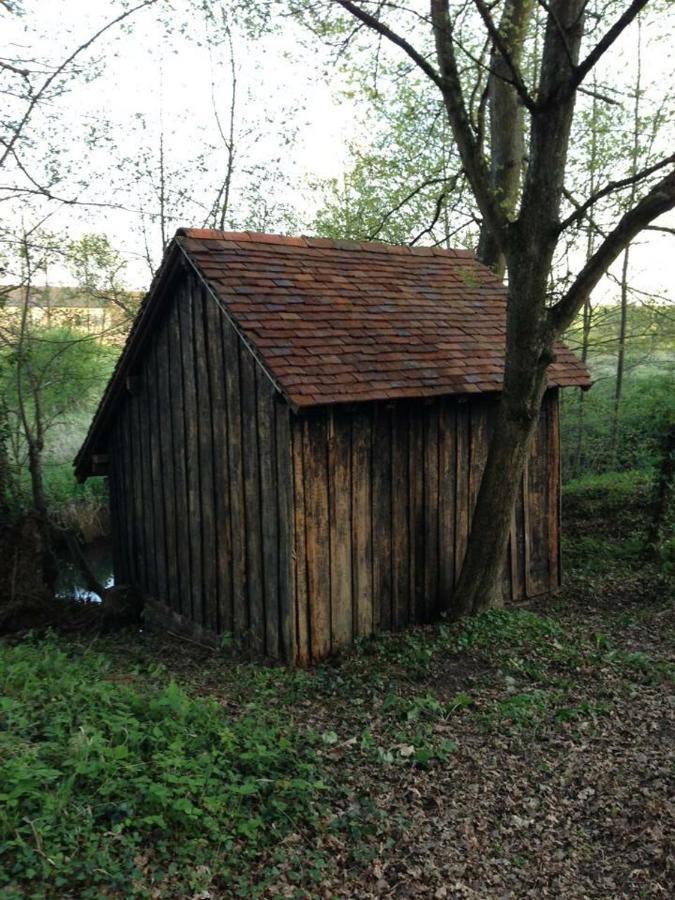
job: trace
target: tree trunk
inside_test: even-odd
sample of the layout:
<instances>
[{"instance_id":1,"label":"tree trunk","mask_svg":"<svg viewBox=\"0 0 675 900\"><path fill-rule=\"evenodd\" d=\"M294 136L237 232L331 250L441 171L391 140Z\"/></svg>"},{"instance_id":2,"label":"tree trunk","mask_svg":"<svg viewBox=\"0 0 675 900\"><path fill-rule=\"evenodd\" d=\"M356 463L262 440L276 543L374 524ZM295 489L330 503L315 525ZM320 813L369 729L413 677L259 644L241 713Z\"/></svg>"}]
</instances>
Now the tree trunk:
<instances>
[{"instance_id":1,"label":"tree trunk","mask_svg":"<svg viewBox=\"0 0 675 900\"><path fill-rule=\"evenodd\" d=\"M0 530L5 526L9 524L10 516L10 508L11 476L9 455L8 448L8 439L7 410L4 398L0 397Z\"/></svg>"},{"instance_id":2,"label":"tree trunk","mask_svg":"<svg viewBox=\"0 0 675 900\"><path fill-rule=\"evenodd\" d=\"M586 391L581 388L577 388L577 430L573 469L573 477L578 477L581 472L583 459L584 432L585 422L585 401ZM588 358L593 311L589 297L584 304L583 310L582 331L581 359L585 366Z\"/></svg>"},{"instance_id":3,"label":"tree trunk","mask_svg":"<svg viewBox=\"0 0 675 900\"><path fill-rule=\"evenodd\" d=\"M618 469L619 458L618 447L619 417L622 396L625 365L625 351L627 327L628 303L628 277L629 246L624 252L622 269L619 330L618 341L618 350L615 387L612 417L611 436L611 457L614 470Z\"/></svg>"},{"instance_id":4,"label":"tree trunk","mask_svg":"<svg viewBox=\"0 0 675 900\"><path fill-rule=\"evenodd\" d=\"M493 46L490 63L490 75L488 81L488 94L490 129L490 184L495 198L507 216L512 218L518 201L524 151L522 110L516 90L509 82L510 74L509 64ZM507 0L499 26L499 30L512 62L516 65L520 65L527 26L532 10L532 0ZM500 250L494 236L484 222L480 233L477 251L477 257L500 277L504 277L506 265L504 255Z\"/></svg>"},{"instance_id":5,"label":"tree trunk","mask_svg":"<svg viewBox=\"0 0 675 900\"><path fill-rule=\"evenodd\" d=\"M449 612L452 618L479 612L502 603L502 580L509 534L516 497L532 437L538 425L541 404L547 381L546 372L553 359L552 349L553 335L546 324L545 285L535 264L527 265L523 262L520 267L510 266L510 271L518 273L510 283L507 310L507 341L504 383L495 431L491 440L485 470L478 493L467 550L456 589L451 599ZM526 258L528 249L518 255Z\"/></svg>"}]
</instances>

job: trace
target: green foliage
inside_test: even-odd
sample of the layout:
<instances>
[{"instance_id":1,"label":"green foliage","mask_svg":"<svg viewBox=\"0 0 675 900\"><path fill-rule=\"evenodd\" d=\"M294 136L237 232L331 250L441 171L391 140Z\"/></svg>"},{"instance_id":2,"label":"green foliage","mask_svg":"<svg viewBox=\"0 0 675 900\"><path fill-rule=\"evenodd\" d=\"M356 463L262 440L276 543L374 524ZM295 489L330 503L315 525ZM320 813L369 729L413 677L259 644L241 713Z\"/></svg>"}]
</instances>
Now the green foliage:
<instances>
[{"instance_id":1,"label":"green foliage","mask_svg":"<svg viewBox=\"0 0 675 900\"><path fill-rule=\"evenodd\" d=\"M69 243L66 249L67 264L78 286L77 293L86 297L93 302L102 300L119 310L123 310L126 316L130 316L136 312L140 297L125 289L123 281L126 263L122 255L112 247L106 234L89 233Z\"/></svg>"},{"instance_id":2,"label":"green foliage","mask_svg":"<svg viewBox=\"0 0 675 900\"><path fill-rule=\"evenodd\" d=\"M315 821L321 789L313 748L289 726L277 724L272 713L252 708L234 721L215 702L191 699L182 689L158 676L141 690L133 686L134 676L116 681L105 658L95 653L71 654L56 640L0 647L0 889L4 896L26 896L49 882L60 896L98 897L113 890L128 896L145 893L135 883L149 879L183 897L214 882L249 897L254 895L245 873L252 860L302 823L305 828Z\"/></svg>"},{"instance_id":3,"label":"green foliage","mask_svg":"<svg viewBox=\"0 0 675 900\"><path fill-rule=\"evenodd\" d=\"M66 504L79 505L89 511L102 505L106 499L103 483L77 484L72 469L72 459L86 432L92 413L111 374L119 349L73 328L32 326L26 337L20 344L7 344L0 349L0 392L7 409L7 448L9 452L11 482L8 492L11 504L18 510L30 505L31 490L28 470L25 428L21 412L23 406L30 431L36 438L41 428L44 442L43 461L44 486L48 507L58 513Z\"/></svg>"},{"instance_id":4,"label":"green foliage","mask_svg":"<svg viewBox=\"0 0 675 900\"><path fill-rule=\"evenodd\" d=\"M45 423L47 427L67 415L90 408L93 401L98 398L111 373L118 350L74 329L66 327L35 327L31 328L30 335L21 346L4 347L1 352L0 388L14 417L18 415L19 389L26 399L31 416L35 416L35 397L38 390Z\"/></svg>"},{"instance_id":5,"label":"green foliage","mask_svg":"<svg viewBox=\"0 0 675 900\"><path fill-rule=\"evenodd\" d=\"M462 246L473 238L466 226L466 210L461 200L462 182L458 158L439 99L429 92L428 85L410 77L396 81L393 90L381 92L369 86L363 74L360 81L356 80L349 99L367 98L368 145L355 143L351 146L347 172L340 178L332 178L318 187L323 201L313 224L313 230L324 237L363 240L380 240L406 245L421 238L444 245L453 232L452 246Z\"/></svg>"},{"instance_id":6,"label":"green foliage","mask_svg":"<svg viewBox=\"0 0 675 900\"><path fill-rule=\"evenodd\" d=\"M592 318L587 362L594 381L592 389L582 395L577 391L563 391L561 430L563 437L562 446L563 478L568 481L592 473L650 467L658 463L664 435L675 418L675 398L672 387L675 376L675 317L665 303L651 305L629 305L627 314L626 357L624 379L617 424L616 447L613 443L613 423L616 385L617 341L619 330L619 308L611 306L597 307ZM580 321L565 336L571 347L577 348L580 340Z\"/></svg>"},{"instance_id":7,"label":"green foliage","mask_svg":"<svg viewBox=\"0 0 675 900\"><path fill-rule=\"evenodd\" d=\"M480 616L469 618L460 624L460 629L455 641L459 649L476 648L486 649L501 646L517 649L529 644L538 644L560 638L562 633L561 627L555 620L524 610L492 610Z\"/></svg>"},{"instance_id":8,"label":"green foliage","mask_svg":"<svg viewBox=\"0 0 675 900\"><path fill-rule=\"evenodd\" d=\"M577 478L586 473L601 473L606 471L650 468L658 464L664 434L675 417L675 398L672 386L675 378L675 369L664 371L645 368L633 374L627 381L620 407L617 448L615 457L612 445L612 419L614 404L614 380L608 379L597 382L583 399L583 422L579 421L578 397L572 395L564 398L561 425L563 437L563 469L567 478ZM580 428L583 432L581 457L577 459L577 450Z\"/></svg>"}]
</instances>

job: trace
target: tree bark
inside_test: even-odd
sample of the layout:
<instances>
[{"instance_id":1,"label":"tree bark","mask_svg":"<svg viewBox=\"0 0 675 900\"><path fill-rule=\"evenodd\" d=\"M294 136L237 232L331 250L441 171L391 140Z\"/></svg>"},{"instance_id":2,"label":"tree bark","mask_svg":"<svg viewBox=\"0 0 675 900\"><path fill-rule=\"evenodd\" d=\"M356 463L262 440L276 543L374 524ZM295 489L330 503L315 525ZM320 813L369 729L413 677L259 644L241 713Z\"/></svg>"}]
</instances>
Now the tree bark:
<instances>
[{"instance_id":1,"label":"tree bark","mask_svg":"<svg viewBox=\"0 0 675 900\"><path fill-rule=\"evenodd\" d=\"M524 152L522 103L514 86L510 82L510 67L504 55L493 44L488 83L488 103L490 127L490 185L495 198L508 218L512 218L516 210L518 200ZM520 66L525 36L533 8L532 0L507 0L498 28L511 63L515 66ZM481 228L477 250L477 258L494 271L500 278L504 277L506 266L505 256L487 223L484 222Z\"/></svg>"},{"instance_id":2,"label":"tree bark","mask_svg":"<svg viewBox=\"0 0 675 900\"><path fill-rule=\"evenodd\" d=\"M562 223L560 211L576 92L587 75L638 14L648 0L634 0L579 64L579 56L587 0L551 0L545 5L546 23L538 84L531 95L518 66L511 56L484 0L472 0L484 23L489 40L508 68L508 82L530 114L528 159L517 217L508 216L494 190L481 143L469 117L455 47L461 44L452 32L460 20L452 16L449 0L430 0L430 18L434 34L437 66L379 17L383 4L375 15L353 0L336 0L351 15L402 50L440 90L465 173L485 226L505 257L509 277L504 382L497 422L477 500L464 563L454 595L447 598L450 615L472 614L501 601L502 572L515 497L531 438L537 423L555 338L571 324L602 276L638 233L659 215L675 207L675 171L656 183L619 221L585 263L562 298L547 307L547 290L554 252L564 231L582 219L597 201L622 185L611 183L586 200ZM637 183L673 161L669 158L629 179L628 184Z\"/></svg>"},{"instance_id":3,"label":"tree bark","mask_svg":"<svg viewBox=\"0 0 675 900\"><path fill-rule=\"evenodd\" d=\"M618 349L616 375L612 415L611 438L611 456L613 467L616 471L619 461L618 445L619 425L619 418L623 389L628 308L628 276L629 246L623 253L620 306L620 318L618 340Z\"/></svg>"},{"instance_id":4,"label":"tree bark","mask_svg":"<svg viewBox=\"0 0 675 900\"><path fill-rule=\"evenodd\" d=\"M514 273L509 284L507 311L507 339L504 383L495 430L491 441L484 473L478 494L465 558L454 594L450 600L449 612L452 618L477 613L502 603L502 578L514 505L532 437L537 427L543 395L546 388L548 366L553 360L552 346L554 337L546 317L546 280L535 260L525 261L531 251L525 241L521 250L511 255L509 271ZM526 257L517 264L514 257Z\"/></svg>"},{"instance_id":5,"label":"tree bark","mask_svg":"<svg viewBox=\"0 0 675 900\"><path fill-rule=\"evenodd\" d=\"M584 451L585 405L586 391L581 388L577 388L577 432L573 468L573 477L577 477L581 471ZM590 297L584 302L582 320L582 331L581 360L585 365L588 358L593 312Z\"/></svg>"}]
</instances>

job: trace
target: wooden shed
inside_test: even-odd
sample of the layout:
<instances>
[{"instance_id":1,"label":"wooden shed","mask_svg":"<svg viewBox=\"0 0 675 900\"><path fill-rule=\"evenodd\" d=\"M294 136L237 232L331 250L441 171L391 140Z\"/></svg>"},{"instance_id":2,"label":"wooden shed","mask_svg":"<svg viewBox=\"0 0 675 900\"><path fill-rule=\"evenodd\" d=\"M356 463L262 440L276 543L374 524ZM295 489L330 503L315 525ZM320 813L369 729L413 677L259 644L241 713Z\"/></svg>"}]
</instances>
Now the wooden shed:
<instances>
[{"instance_id":1,"label":"wooden shed","mask_svg":"<svg viewBox=\"0 0 675 900\"><path fill-rule=\"evenodd\" d=\"M74 465L79 479L102 474L109 478L116 583L130 583L142 593L152 617L205 638L227 634L259 655L304 663L348 646L356 637L434 619L451 596L463 556L502 381L506 298L502 284L468 252L181 228L169 246ZM504 584L506 600L535 596L557 588L560 580L560 497L558 387L591 384L585 368L560 344L513 519Z\"/></svg>"}]
</instances>

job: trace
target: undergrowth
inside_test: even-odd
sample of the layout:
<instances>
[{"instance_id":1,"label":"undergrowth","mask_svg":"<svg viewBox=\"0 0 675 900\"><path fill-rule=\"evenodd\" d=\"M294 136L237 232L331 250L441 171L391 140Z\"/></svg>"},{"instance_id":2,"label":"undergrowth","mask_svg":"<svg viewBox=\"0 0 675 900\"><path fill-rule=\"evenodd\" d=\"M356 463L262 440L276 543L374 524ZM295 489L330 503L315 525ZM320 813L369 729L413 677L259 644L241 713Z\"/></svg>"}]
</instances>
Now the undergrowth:
<instances>
[{"instance_id":1,"label":"undergrowth","mask_svg":"<svg viewBox=\"0 0 675 900\"><path fill-rule=\"evenodd\" d=\"M6 898L28 896L41 885L55 896L99 897L107 891L144 895L148 883L182 895L214 883L245 896L254 896L246 875L248 865L299 825L309 829L317 819L322 789L311 739L274 719L272 712L255 708L233 721L215 701L194 699L158 673L137 688L132 681L117 681L105 656L91 652L73 654L55 639L0 647L0 892Z\"/></svg>"},{"instance_id":2,"label":"undergrowth","mask_svg":"<svg viewBox=\"0 0 675 900\"><path fill-rule=\"evenodd\" d=\"M0 897L195 896L273 896L278 880L293 888L285 896L312 898L337 865L358 873L396 843L396 829L408 829L405 801L393 822L378 805L378 790L397 790L424 772L440 780L471 760L477 743L496 755L543 740L543 746L583 745L596 732L608 735L634 703L656 704L664 683L673 679L674 667L656 643L644 645L646 621L667 622L668 604L653 570L638 569L636 552L624 535L640 535L645 519L646 478L627 475L607 486L604 476L566 490L566 512L579 508L568 531L567 568L572 570L562 599L536 609L501 609L455 623L447 622L361 640L353 651L308 670L268 668L237 660L227 639L221 653L205 653L154 635L133 633L99 639L96 652L53 637L0 646ZM342 847L340 862L330 849Z\"/></svg>"}]
</instances>

